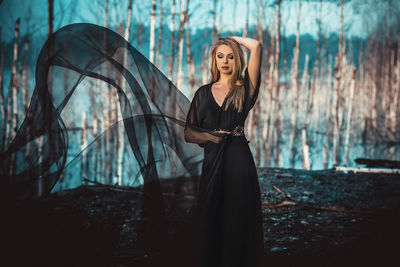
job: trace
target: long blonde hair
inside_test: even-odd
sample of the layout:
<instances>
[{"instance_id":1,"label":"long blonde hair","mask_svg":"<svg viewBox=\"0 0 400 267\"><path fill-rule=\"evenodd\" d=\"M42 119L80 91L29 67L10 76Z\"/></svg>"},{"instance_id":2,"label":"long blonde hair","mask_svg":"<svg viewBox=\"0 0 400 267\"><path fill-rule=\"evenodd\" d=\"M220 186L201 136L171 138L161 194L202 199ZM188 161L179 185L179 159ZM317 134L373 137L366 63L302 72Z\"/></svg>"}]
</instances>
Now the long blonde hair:
<instances>
[{"instance_id":1,"label":"long blonde hair","mask_svg":"<svg viewBox=\"0 0 400 267\"><path fill-rule=\"evenodd\" d=\"M219 45L227 45L232 49L234 58L235 59L233 68L232 73L232 77L230 81L230 87L231 89L226 98L225 111L231 102L239 113L240 111L241 113L245 94L242 73L244 66L244 57L242 49L240 47L238 42L233 39L229 38L221 38L211 47L210 52L209 61L209 65L211 76L210 82L212 83L218 81L220 77L220 73L217 67L216 60L216 51Z\"/></svg>"}]
</instances>

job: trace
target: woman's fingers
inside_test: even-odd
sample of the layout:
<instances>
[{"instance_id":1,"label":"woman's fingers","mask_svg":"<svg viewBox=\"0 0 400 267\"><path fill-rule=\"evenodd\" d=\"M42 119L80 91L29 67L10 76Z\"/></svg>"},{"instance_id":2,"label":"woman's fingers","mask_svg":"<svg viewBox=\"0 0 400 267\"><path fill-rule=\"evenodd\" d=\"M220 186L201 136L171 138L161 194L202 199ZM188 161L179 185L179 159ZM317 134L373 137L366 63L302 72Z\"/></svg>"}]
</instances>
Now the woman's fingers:
<instances>
[{"instance_id":1,"label":"woman's fingers","mask_svg":"<svg viewBox=\"0 0 400 267\"><path fill-rule=\"evenodd\" d=\"M219 131L215 131L218 133L224 133L229 134L232 132L226 131L221 130Z\"/></svg>"}]
</instances>

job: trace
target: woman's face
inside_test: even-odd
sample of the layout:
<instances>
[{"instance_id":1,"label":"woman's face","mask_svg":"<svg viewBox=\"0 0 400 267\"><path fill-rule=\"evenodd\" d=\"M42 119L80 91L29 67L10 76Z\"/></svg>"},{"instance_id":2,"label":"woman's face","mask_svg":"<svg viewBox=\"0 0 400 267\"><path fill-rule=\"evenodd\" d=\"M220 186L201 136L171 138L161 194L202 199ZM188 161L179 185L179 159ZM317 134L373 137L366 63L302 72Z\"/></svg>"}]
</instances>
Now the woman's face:
<instances>
[{"instance_id":1,"label":"woman's face","mask_svg":"<svg viewBox=\"0 0 400 267\"><path fill-rule=\"evenodd\" d=\"M216 52L216 60L217 68L221 74L225 74L228 75L232 74L233 69L235 61L232 48L230 46L226 45L221 45L217 47Z\"/></svg>"}]
</instances>

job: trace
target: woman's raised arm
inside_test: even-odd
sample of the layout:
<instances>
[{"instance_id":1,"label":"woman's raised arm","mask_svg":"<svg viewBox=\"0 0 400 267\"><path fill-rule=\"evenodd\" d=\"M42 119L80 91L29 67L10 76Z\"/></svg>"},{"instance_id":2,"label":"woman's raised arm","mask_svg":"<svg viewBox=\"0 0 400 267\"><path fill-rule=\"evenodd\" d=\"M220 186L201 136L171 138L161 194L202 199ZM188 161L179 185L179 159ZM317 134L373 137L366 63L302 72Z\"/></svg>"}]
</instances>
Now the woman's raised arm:
<instances>
[{"instance_id":1,"label":"woman's raised arm","mask_svg":"<svg viewBox=\"0 0 400 267\"><path fill-rule=\"evenodd\" d=\"M233 36L234 37L230 37L245 47L250 50L250 56L248 64L248 69L249 77L251 85L250 91L250 95L254 94L253 93L258 80L262 61L262 43L256 40L251 38L247 38L243 37Z\"/></svg>"}]
</instances>

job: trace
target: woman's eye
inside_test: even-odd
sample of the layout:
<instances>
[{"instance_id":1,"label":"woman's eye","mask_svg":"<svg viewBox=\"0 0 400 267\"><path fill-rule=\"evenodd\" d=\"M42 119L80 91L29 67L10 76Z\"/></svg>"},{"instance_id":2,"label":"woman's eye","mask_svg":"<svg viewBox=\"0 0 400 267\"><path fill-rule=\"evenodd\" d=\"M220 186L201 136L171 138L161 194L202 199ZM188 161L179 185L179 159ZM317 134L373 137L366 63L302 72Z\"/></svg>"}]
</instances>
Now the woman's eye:
<instances>
[{"instance_id":1,"label":"woman's eye","mask_svg":"<svg viewBox=\"0 0 400 267\"><path fill-rule=\"evenodd\" d=\"M229 59L233 59L233 56L229 56Z\"/></svg>"},{"instance_id":2,"label":"woman's eye","mask_svg":"<svg viewBox=\"0 0 400 267\"><path fill-rule=\"evenodd\" d=\"M223 56L219 55L218 54L218 58L223 58Z\"/></svg>"}]
</instances>

